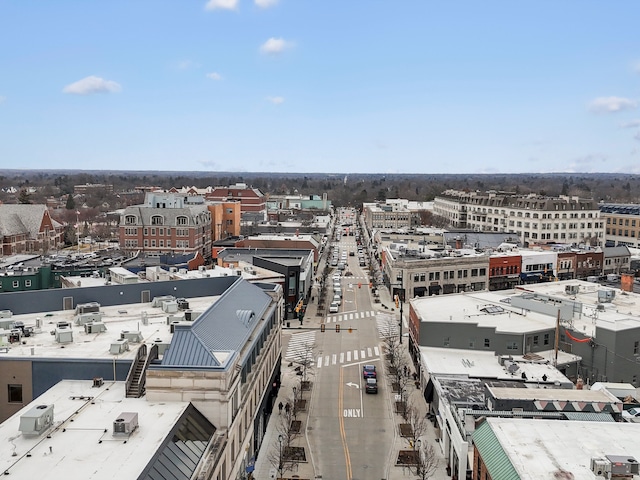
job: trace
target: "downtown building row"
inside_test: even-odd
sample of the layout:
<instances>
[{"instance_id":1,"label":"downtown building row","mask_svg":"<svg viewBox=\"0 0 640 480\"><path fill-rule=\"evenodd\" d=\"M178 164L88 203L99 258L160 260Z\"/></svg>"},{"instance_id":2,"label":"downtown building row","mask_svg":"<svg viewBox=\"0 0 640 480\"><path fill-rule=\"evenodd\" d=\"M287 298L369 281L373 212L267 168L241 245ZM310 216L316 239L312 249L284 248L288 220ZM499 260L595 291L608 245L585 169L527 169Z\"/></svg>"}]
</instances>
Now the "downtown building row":
<instances>
[{"instance_id":1,"label":"downtown building row","mask_svg":"<svg viewBox=\"0 0 640 480\"><path fill-rule=\"evenodd\" d=\"M235 276L4 294L3 324L12 334L4 336L0 381L9 396L0 402L0 437L6 440L0 455L3 472L22 478L34 478L38 470L48 472L50 478L137 478L216 479L244 478L257 453L265 448L264 435L280 383L281 347L280 327L285 312L281 286L273 284L253 284Z\"/></svg>"},{"instance_id":2,"label":"downtown building row","mask_svg":"<svg viewBox=\"0 0 640 480\"><path fill-rule=\"evenodd\" d=\"M385 234L375 232L374 237L379 253L371 260L379 263L382 274L382 281L394 295L400 291L405 299L435 295L488 290L504 290L520 285L571 279L580 279L595 281L607 276L612 281L619 281L622 275L631 271L631 253L626 246L601 248L573 249L566 246L544 249L540 248L534 249L519 248L510 243L483 250L474 248L456 240L454 247L437 242L434 236L413 236ZM633 278L627 288L633 290Z\"/></svg>"},{"instance_id":3,"label":"downtown building row","mask_svg":"<svg viewBox=\"0 0 640 480\"><path fill-rule=\"evenodd\" d=\"M616 431L625 440L638 433L638 425L622 423L624 410L638 404L637 388L640 384L640 297L636 294L580 280L567 280L519 287L497 292L469 292L445 296L412 299L409 303L409 349L420 377L419 383L429 407L429 419L433 422L438 442L451 474L459 479L468 475L475 479L500 478L552 478L554 466L545 462L547 458L558 458L555 468L564 464L569 472L583 472L578 478L588 478L591 457L598 458L608 455L639 455L630 444L609 444ZM529 451L521 443L515 451L510 450L530 429L537 431L530 436L546 448L543 465L529 465L534 470L528 473L522 468ZM558 443L559 430L579 432L590 439L591 445L581 443L584 452L571 451L571 456L549 446L567 444L579 441L563 436L562 443ZM613 394L613 384L600 389L599 382L624 384L624 395ZM508 476L493 460L498 452L505 457L503 465L510 468ZM492 432L500 422L509 424L508 430L495 437ZM608 430L601 443L597 438L602 427Z\"/></svg>"},{"instance_id":4,"label":"downtown building row","mask_svg":"<svg viewBox=\"0 0 640 480\"><path fill-rule=\"evenodd\" d=\"M597 246L605 243L605 226L597 202L592 199L585 199L573 196L548 197L534 194L521 195L493 192L480 193L455 190L447 190L434 199L434 214L446 218L450 225L456 228L492 232L508 232L516 235L523 246L554 243Z\"/></svg>"}]
</instances>

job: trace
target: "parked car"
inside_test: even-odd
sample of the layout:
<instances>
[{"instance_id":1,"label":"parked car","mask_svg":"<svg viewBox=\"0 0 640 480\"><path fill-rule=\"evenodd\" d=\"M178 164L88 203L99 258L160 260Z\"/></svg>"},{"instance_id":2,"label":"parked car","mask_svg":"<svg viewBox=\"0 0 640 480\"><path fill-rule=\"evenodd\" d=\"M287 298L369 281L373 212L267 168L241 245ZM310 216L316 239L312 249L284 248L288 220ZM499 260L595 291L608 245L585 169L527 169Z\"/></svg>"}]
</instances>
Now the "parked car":
<instances>
[{"instance_id":1,"label":"parked car","mask_svg":"<svg viewBox=\"0 0 640 480\"><path fill-rule=\"evenodd\" d=\"M622 415L623 419L628 422L635 423L640 423L640 407L635 407L628 410L623 410Z\"/></svg>"},{"instance_id":2,"label":"parked car","mask_svg":"<svg viewBox=\"0 0 640 480\"><path fill-rule=\"evenodd\" d=\"M367 379L368 378L376 378L377 374L375 365L364 365L363 368L363 378Z\"/></svg>"},{"instance_id":3,"label":"parked car","mask_svg":"<svg viewBox=\"0 0 640 480\"><path fill-rule=\"evenodd\" d=\"M377 378L368 378L366 379L365 388L365 392L368 393L373 393L377 394L378 392Z\"/></svg>"}]
</instances>

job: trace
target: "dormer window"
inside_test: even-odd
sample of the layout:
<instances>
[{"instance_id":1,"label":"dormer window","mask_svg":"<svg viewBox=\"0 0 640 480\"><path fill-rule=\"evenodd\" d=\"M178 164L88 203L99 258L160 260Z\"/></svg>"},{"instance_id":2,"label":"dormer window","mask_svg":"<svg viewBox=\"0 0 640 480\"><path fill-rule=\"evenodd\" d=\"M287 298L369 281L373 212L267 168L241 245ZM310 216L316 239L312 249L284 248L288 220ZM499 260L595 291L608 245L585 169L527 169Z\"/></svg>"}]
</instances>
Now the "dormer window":
<instances>
[{"instance_id":1,"label":"dormer window","mask_svg":"<svg viewBox=\"0 0 640 480\"><path fill-rule=\"evenodd\" d=\"M180 216L176 218L177 225L187 225L189 224L188 217L184 216Z\"/></svg>"},{"instance_id":2,"label":"dormer window","mask_svg":"<svg viewBox=\"0 0 640 480\"><path fill-rule=\"evenodd\" d=\"M164 220L162 216L158 215L155 215L151 217L151 225L162 225L164 224Z\"/></svg>"},{"instance_id":3,"label":"dormer window","mask_svg":"<svg viewBox=\"0 0 640 480\"><path fill-rule=\"evenodd\" d=\"M125 216L125 224L128 225L136 225L137 223L137 217L133 215L129 215Z\"/></svg>"}]
</instances>

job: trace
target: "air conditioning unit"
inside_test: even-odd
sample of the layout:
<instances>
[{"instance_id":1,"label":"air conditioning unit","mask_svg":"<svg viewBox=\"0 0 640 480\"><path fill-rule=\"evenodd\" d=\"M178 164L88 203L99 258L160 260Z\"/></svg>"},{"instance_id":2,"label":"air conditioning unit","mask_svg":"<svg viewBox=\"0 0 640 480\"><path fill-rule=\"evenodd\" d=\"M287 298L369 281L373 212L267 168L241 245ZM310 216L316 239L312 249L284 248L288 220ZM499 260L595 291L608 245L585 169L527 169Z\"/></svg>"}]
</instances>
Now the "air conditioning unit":
<instances>
[{"instance_id":1,"label":"air conditioning unit","mask_svg":"<svg viewBox=\"0 0 640 480\"><path fill-rule=\"evenodd\" d=\"M138 426L138 413L134 412L122 412L118 417L113 423L113 435L130 435Z\"/></svg>"},{"instance_id":2,"label":"air conditioning unit","mask_svg":"<svg viewBox=\"0 0 640 480\"><path fill-rule=\"evenodd\" d=\"M102 333L106 331L106 325L102 322L96 322L92 323L89 323L84 325L84 329L86 334L91 334Z\"/></svg>"},{"instance_id":3,"label":"air conditioning unit","mask_svg":"<svg viewBox=\"0 0 640 480\"><path fill-rule=\"evenodd\" d=\"M54 406L52 405L38 405L27 412L20 417L19 431L24 435L40 435L53 424Z\"/></svg>"},{"instance_id":4,"label":"air conditioning unit","mask_svg":"<svg viewBox=\"0 0 640 480\"><path fill-rule=\"evenodd\" d=\"M143 337L140 331L122 331L121 334L120 338L128 340L131 343L138 343L142 342L143 338Z\"/></svg>"},{"instance_id":5,"label":"air conditioning unit","mask_svg":"<svg viewBox=\"0 0 640 480\"><path fill-rule=\"evenodd\" d=\"M577 295L579 292L579 285L566 285L565 288L565 293L568 295Z\"/></svg>"},{"instance_id":6,"label":"air conditioning unit","mask_svg":"<svg viewBox=\"0 0 640 480\"><path fill-rule=\"evenodd\" d=\"M117 355L121 354L129 350L129 347L128 340L124 339L119 339L121 340L117 340L110 345L110 354Z\"/></svg>"},{"instance_id":7,"label":"air conditioning unit","mask_svg":"<svg viewBox=\"0 0 640 480\"><path fill-rule=\"evenodd\" d=\"M198 267L198 270L201 272L205 272L206 270L206 266L202 265Z\"/></svg>"}]
</instances>

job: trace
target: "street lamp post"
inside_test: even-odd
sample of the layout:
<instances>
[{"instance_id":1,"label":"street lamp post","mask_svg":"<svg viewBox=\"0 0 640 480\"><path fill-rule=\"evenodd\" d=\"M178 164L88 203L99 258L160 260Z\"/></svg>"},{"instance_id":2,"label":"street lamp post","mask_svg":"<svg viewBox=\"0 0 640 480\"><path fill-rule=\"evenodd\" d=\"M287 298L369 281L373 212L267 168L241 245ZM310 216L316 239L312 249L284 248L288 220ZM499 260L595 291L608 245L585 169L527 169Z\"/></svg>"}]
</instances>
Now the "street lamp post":
<instances>
[{"instance_id":1,"label":"street lamp post","mask_svg":"<svg viewBox=\"0 0 640 480\"><path fill-rule=\"evenodd\" d=\"M399 343L402 344L402 340L403 314L404 292L403 279L403 272L404 271L400 270L400 276L396 278L401 282L390 285L395 286L400 285L400 289L396 295L400 310L399 333Z\"/></svg>"},{"instance_id":2,"label":"street lamp post","mask_svg":"<svg viewBox=\"0 0 640 480\"><path fill-rule=\"evenodd\" d=\"M79 215L80 213L77 209L76 214L77 219L76 224L77 244L77 249L78 255L80 252L80 232Z\"/></svg>"},{"instance_id":3,"label":"street lamp post","mask_svg":"<svg viewBox=\"0 0 640 480\"><path fill-rule=\"evenodd\" d=\"M279 445L279 461L278 465L279 477L282 478L283 472L283 468L282 447L282 441L283 439L281 433L278 437Z\"/></svg>"},{"instance_id":4,"label":"street lamp post","mask_svg":"<svg viewBox=\"0 0 640 480\"><path fill-rule=\"evenodd\" d=\"M420 476L421 474L422 460L421 443L421 439L417 439L415 443L415 447L417 448L417 454L414 458L417 464L417 475Z\"/></svg>"},{"instance_id":5,"label":"street lamp post","mask_svg":"<svg viewBox=\"0 0 640 480\"><path fill-rule=\"evenodd\" d=\"M297 394L297 389L294 385L292 388L293 392L293 415L294 419L296 418L297 414L297 399L296 392Z\"/></svg>"}]
</instances>

